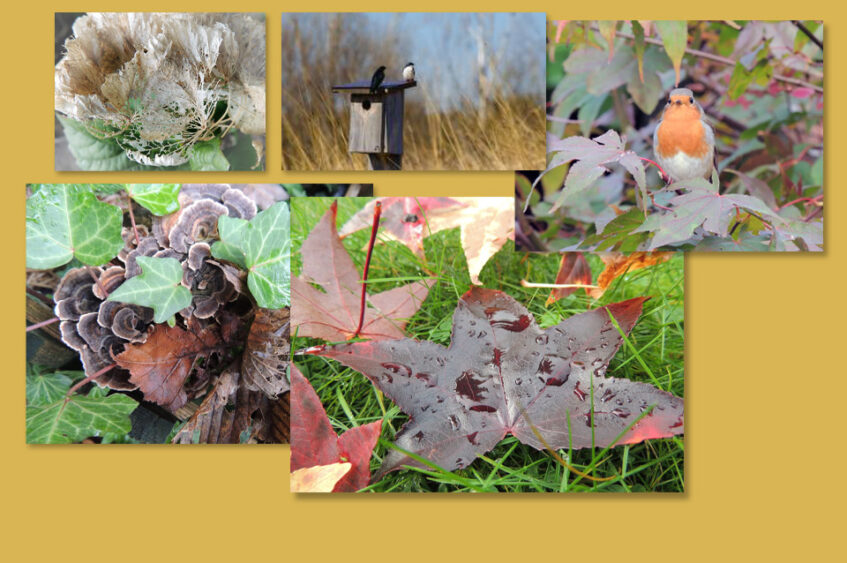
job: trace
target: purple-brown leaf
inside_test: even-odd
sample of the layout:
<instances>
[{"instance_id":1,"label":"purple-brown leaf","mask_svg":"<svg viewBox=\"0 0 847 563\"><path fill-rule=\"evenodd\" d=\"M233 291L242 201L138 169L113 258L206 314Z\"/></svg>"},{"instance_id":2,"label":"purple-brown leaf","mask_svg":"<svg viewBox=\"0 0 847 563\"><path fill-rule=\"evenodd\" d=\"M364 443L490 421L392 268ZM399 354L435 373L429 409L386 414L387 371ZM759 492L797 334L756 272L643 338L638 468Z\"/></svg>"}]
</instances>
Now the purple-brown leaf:
<instances>
[{"instance_id":1,"label":"purple-brown leaf","mask_svg":"<svg viewBox=\"0 0 847 563\"><path fill-rule=\"evenodd\" d=\"M624 340L609 316L613 316L624 333L629 333L639 317L646 298L636 298L572 316L556 326L541 330L527 309L503 292L474 287L462 297L454 314L451 346L447 348L429 341L401 340L345 344L326 348L320 353L361 372L411 417L396 437L396 445L423 457L447 470L466 467L479 455L489 451L509 433L537 449L620 445L683 433L683 399L644 383L605 377L606 367ZM376 478L405 465L426 467L400 451L389 451ZM627 431L627 427L652 406L652 410Z\"/></svg>"}]
</instances>

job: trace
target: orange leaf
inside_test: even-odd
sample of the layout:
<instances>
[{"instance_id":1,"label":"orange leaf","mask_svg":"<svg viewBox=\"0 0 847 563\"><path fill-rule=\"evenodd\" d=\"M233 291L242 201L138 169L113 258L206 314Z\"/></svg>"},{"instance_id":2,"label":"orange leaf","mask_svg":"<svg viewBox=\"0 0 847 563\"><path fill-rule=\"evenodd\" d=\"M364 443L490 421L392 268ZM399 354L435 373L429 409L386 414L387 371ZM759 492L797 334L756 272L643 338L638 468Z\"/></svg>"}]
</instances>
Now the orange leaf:
<instances>
[{"instance_id":1,"label":"orange leaf","mask_svg":"<svg viewBox=\"0 0 847 563\"><path fill-rule=\"evenodd\" d=\"M674 252L635 252L630 254L616 253L605 253L601 257L605 265L605 268L598 277L597 284L598 288L592 289L588 292L593 298L598 299L602 296L614 280L628 272L648 267L669 260Z\"/></svg>"},{"instance_id":2,"label":"orange leaf","mask_svg":"<svg viewBox=\"0 0 847 563\"><path fill-rule=\"evenodd\" d=\"M580 252L566 252L562 256L558 273L555 282L557 284L576 284L591 285L592 281L592 273L584 254ZM579 288L553 288L545 304L547 306L574 293Z\"/></svg>"}]
</instances>

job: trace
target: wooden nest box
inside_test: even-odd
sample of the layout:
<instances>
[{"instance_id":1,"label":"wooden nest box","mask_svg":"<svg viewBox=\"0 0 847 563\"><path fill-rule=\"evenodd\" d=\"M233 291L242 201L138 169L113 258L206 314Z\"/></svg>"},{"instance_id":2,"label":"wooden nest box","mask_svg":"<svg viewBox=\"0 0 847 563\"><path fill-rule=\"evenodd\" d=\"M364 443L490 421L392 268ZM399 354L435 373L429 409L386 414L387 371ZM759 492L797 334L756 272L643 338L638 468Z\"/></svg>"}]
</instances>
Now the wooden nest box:
<instances>
[{"instance_id":1,"label":"wooden nest box","mask_svg":"<svg viewBox=\"0 0 847 563\"><path fill-rule=\"evenodd\" d=\"M370 80L332 86L333 93L350 93L350 126L348 140L348 153L363 153L369 155L369 165L371 169L400 169L402 165L404 105L404 91L418 84L414 81L384 81L375 93L370 93Z\"/></svg>"}]
</instances>

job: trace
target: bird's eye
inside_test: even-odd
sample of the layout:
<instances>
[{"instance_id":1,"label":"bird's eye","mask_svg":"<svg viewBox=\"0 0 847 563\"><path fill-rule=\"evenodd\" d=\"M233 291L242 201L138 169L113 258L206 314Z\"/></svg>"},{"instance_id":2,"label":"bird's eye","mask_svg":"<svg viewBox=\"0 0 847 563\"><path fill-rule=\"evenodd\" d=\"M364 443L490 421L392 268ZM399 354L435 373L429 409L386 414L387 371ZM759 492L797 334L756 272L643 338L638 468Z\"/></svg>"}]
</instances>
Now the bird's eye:
<instances>
[{"instance_id":1,"label":"bird's eye","mask_svg":"<svg viewBox=\"0 0 847 563\"><path fill-rule=\"evenodd\" d=\"M694 99L693 97L689 97L689 103L692 104L694 103Z\"/></svg>"}]
</instances>

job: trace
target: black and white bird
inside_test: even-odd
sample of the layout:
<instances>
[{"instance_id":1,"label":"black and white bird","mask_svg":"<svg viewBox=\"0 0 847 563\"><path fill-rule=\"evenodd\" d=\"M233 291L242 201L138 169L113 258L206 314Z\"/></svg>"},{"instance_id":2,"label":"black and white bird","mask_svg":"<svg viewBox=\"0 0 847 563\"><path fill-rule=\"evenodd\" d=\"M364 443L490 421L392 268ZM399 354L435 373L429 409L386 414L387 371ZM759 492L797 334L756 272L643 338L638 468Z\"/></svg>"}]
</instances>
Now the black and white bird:
<instances>
[{"instance_id":1,"label":"black and white bird","mask_svg":"<svg viewBox=\"0 0 847 563\"><path fill-rule=\"evenodd\" d=\"M370 93L372 94L376 93L379 87L385 79L385 66L380 66L374 73L370 85Z\"/></svg>"},{"instance_id":2,"label":"black and white bird","mask_svg":"<svg viewBox=\"0 0 847 563\"><path fill-rule=\"evenodd\" d=\"M410 82L415 80L415 68L413 62L409 62L403 67L402 74L403 78L406 82Z\"/></svg>"}]
</instances>

